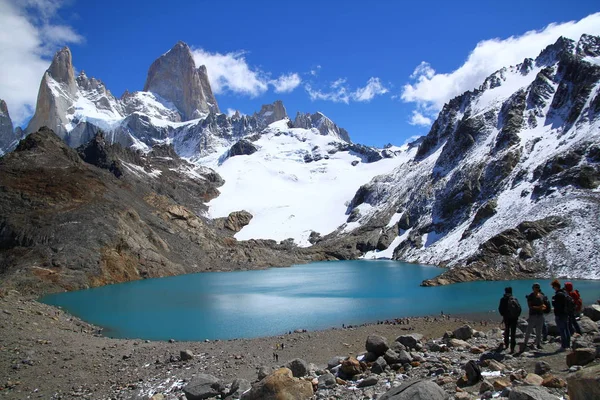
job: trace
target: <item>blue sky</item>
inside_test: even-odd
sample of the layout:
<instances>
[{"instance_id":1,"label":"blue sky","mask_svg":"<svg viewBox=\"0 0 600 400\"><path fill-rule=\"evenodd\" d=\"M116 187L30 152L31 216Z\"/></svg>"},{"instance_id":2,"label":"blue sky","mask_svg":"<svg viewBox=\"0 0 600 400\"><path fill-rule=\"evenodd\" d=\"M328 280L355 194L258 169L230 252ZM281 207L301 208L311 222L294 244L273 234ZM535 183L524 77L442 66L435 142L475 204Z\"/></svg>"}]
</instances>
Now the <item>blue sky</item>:
<instances>
[{"instance_id":1,"label":"blue sky","mask_svg":"<svg viewBox=\"0 0 600 400\"><path fill-rule=\"evenodd\" d=\"M194 49L196 60L207 64L221 110L236 109L248 115L260 109L260 105L282 99L292 119L297 111L308 112L322 111L338 124L348 130L353 141L370 145L401 144L411 137L426 134L443 103L463 91L478 86L487 75L502 66L518 63L526 56L535 57L539 50L562 34L576 38L584 32L600 35L600 16L598 2L532 1L523 2L441 1L417 2L385 1L304 1L295 3L276 1L173 1L169 2L121 1L0 0L0 25L16 24L8 33L4 28L0 40L0 98L6 99L11 113L17 121L24 121L31 112L41 76L56 49L66 44L72 49L75 68L104 81L114 95L119 96L126 90L142 90L149 65L181 39Z\"/></svg>"}]
</instances>

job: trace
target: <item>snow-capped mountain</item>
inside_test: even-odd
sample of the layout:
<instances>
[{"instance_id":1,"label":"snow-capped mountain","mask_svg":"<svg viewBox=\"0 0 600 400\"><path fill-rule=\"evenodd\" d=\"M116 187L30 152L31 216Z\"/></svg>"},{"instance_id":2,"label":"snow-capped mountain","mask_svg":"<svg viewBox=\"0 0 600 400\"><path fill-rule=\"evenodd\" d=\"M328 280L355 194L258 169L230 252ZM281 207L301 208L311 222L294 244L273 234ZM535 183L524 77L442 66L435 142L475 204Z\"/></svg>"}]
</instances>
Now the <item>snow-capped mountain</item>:
<instances>
[{"instance_id":1,"label":"snow-capped mountain","mask_svg":"<svg viewBox=\"0 0 600 400\"><path fill-rule=\"evenodd\" d=\"M600 190L600 37L583 35L578 42L563 38L545 49L534 59L528 58L518 65L501 69L487 78L479 88L456 97L446 104L413 158L406 159L392 172L375 178L356 193L351 205L351 218L342 231L351 233L357 226L362 229L362 248L367 258L387 257L417 262L457 267L429 284L434 284L477 279L507 279L511 277L545 275L600 279Z\"/></svg>"},{"instance_id":2,"label":"snow-capped mountain","mask_svg":"<svg viewBox=\"0 0 600 400\"><path fill-rule=\"evenodd\" d=\"M107 139L114 143L147 151L156 143L172 143L179 155L196 159L213 153L224 146L230 146L243 137L258 134L271 123L288 118L284 105L280 101L262 106L260 111L250 116L236 114L230 117L221 113L208 80L207 70L204 66L196 67L189 46L179 41L174 47L160 57L150 66L143 91L127 92L117 99L99 79L88 77L83 70L76 78L74 71L71 52L65 47L57 53L41 81L35 114L26 129L27 133L36 132L41 126L48 126L72 147L77 147L88 142L101 130L107 133ZM315 128L322 134L350 142L349 134L321 113L312 114L299 114L296 119L298 126L307 129Z\"/></svg>"}]
</instances>

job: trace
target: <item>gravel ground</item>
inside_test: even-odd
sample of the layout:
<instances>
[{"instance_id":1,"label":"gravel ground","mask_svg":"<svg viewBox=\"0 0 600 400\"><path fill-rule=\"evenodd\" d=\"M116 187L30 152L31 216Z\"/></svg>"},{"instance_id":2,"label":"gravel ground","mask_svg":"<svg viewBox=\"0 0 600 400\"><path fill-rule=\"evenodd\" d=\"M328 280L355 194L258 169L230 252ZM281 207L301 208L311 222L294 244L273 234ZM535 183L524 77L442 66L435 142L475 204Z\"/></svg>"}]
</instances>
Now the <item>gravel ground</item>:
<instances>
[{"instance_id":1,"label":"gravel ground","mask_svg":"<svg viewBox=\"0 0 600 400\"><path fill-rule=\"evenodd\" d=\"M393 341L397 336L408 333L421 333L427 338L439 338L447 331L465 325L464 318L411 318L409 324L390 324L380 323L310 332L297 332L275 337L197 342L177 342L112 339L98 335L98 329L58 309L21 296L13 292L0 299L0 398L64 398L145 398L157 391L168 392L170 386L178 385L200 372L212 375L227 383L239 378L256 381L258 367L276 368L297 357L323 367L334 356L356 356L364 352L366 338L373 333ZM567 375L564 354L548 354L543 360L552 364L557 375ZM486 331L498 326L497 317L484 326L479 322L470 324L476 329ZM538 357L517 360L523 368L532 371ZM179 361L180 351L189 350L195 355L190 361ZM275 350L276 344L283 344L285 348ZM274 351L279 357L274 361Z\"/></svg>"}]
</instances>

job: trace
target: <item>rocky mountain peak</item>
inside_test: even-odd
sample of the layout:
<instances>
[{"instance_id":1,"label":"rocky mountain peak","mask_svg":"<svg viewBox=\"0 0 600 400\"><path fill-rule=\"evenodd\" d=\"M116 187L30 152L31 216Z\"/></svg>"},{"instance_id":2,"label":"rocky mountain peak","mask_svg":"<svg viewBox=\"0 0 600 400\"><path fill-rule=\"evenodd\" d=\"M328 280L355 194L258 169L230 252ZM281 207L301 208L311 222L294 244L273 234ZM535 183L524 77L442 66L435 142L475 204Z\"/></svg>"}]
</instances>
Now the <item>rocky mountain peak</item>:
<instances>
[{"instance_id":1,"label":"rocky mountain peak","mask_svg":"<svg viewBox=\"0 0 600 400\"><path fill-rule=\"evenodd\" d=\"M62 84L65 84L71 94L76 94L77 88L72 60L71 50L67 47L64 47L56 53L50 66L47 71L53 79Z\"/></svg>"},{"instance_id":2,"label":"rocky mountain peak","mask_svg":"<svg viewBox=\"0 0 600 400\"><path fill-rule=\"evenodd\" d=\"M330 119L321 112L317 112L313 114L307 113L302 113L298 112L295 118L293 125L296 128L301 128L308 129L315 128L323 135L331 135L349 143L351 142L348 132L344 129L339 127Z\"/></svg>"},{"instance_id":3,"label":"rocky mountain peak","mask_svg":"<svg viewBox=\"0 0 600 400\"><path fill-rule=\"evenodd\" d=\"M0 99L0 155L7 151L15 137L13 129L12 121L9 114L7 105L4 100Z\"/></svg>"},{"instance_id":4,"label":"rocky mountain peak","mask_svg":"<svg viewBox=\"0 0 600 400\"><path fill-rule=\"evenodd\" d=\"M577 44L576 49L576 54L581 57L587 57L585 56L595 57L600 56L600 36L595 36L583 34Z\"/></svg>"},{"instance_id":5,"label":"rocky mountain peak","mask_svg":"<svg viewBox=\"0 0 600 400\"><path fill-rule=\"evenodd\" d=\"M262 105L261 109L255 116L259 122L260 125L266 126L272 123L283 119L288 118L287 112L281 100L278 100L274 102L275 103Z\"/></svg>"},{"instance_id":6,"label":"rocky mountain peak","mask_svg":"<svg viewBox=\"0 0 600 400\"><path fill-rule=\"evenodd\" d=\"M575 47L575 43L573 40L560 36L554 44L547 46L538 56L535 60L536 65L541 66L551 65L557 61L560 57L569 56L573 54Z\"/></svg>"},{"instance_id":7,"label":"rocky mountain peak","mask_svg":"<svg viewBox=\"0 0 600 400\"><path fill-rule=\"evenodd\" d=\"M143 90L153 92L170 101L178 108L182 115L182 120L189 120L197 118L206 113L219 111L216 100L213 95L205 68L197 68L190 49L186 43L179 41L173 48L153 62L149 69L146 82Z\"/></svg>"}]
</instances>

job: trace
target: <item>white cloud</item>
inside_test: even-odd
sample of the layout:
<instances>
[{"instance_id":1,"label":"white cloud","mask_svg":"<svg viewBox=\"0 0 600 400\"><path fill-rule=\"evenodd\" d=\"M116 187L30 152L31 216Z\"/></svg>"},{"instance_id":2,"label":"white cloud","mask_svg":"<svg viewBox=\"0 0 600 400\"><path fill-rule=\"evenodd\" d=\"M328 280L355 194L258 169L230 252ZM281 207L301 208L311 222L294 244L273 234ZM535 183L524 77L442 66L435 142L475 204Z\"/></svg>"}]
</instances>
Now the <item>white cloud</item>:
<instances>
[{"instance_id":1,"label":"white cloud","mask_svg":"<svg viewBox=\"0 0 600 400\"><path fill-rule=\"evenodd\" d=\"M290 73L286 75L281 75L278 79L271 80L269 73L264 72L257 68L253 68L247 63L244 51L233 52L224 54L220 53L212 53L202 49L193 49L192 52L196 66L205 65L212 90L216 94L231 92L252 97L256 97L266 92L271 84L276 93L285 93L293 91L301 82L300 76L296 73Z\"/></svg>"},{"instance_id":2,"label":"white cloud","mask_svg":"<svg viewBox=\"0 0 600 400\"><path fill-rule=\"evenodd\" d=\"M389 91L386 87L385 88L378 77L371 77L367 82L366 86L352 90L348 87L346 78L340 78L330 83L330 91L323 91L313 88L310 84L306 84L305 88L311 100L322 100L348 104L350 101L367 102L372 100L375 96L387 93Z\"/></svg>"},{"instance_id":3,"label":"white cloud","mask_svg":"<svg viewBox=\"0 0 600 400\"><path fill-rule=\"evenodd\" d=\"M404 86L401 95L403 101L417 103L417 109L411 119L411 123L425 120L419 117L429 118L434 117L444 104L455 96L479 86L487 76L503 67L518 64L528 57L535 57L547 46L555 42L561 35L576 40L584 33L600 35L600 13L596 13L580 20L563 23L554 23L538 31L529 31L520 36L514 36L504 39L490 39L479 42L469 55L465 63L455 70L448 73L439 73L426 61L421 62L410 77L414 81Z\"/></svg>"},{"instance_id":4,"label":"white cloud","mask_svg":"<svg viewBox=\"0 0 600 400\"><path fill-rule=\"evenodd\" d=\"M287 93L292 91L301 84L301 80L300 76L296 73L292 73L285 75L281 75L278 79L268 82L273 86L276 93Z\"/></svg>"},{"instance_id":5,"label":"white cloud","mask_svg":"<svg viewBox=\"0 0 600 400\"><path fill-rule=\"evenodd\" d=\"M4 99L7 103L11 117L16 126L23 124L34 112L40 80L51 61L52 55L59 47L69 43L79 43L84 40L71 27L54 23L53 19L64 2L55 0L24 0L20 1L6 0L0 0L0 24L3 33L0 37L0 98Z\"/></svg>"},{"instance_id":6,"label":"white cloud","mask_svg":"<svg viewBox=\"0 0 600 400\"><path fill-rule=\"evenodd\" d=\"M367 102L373 99L377 95L381 95L387 93L388 89L384 87L381 83L379 78L371 77L364 88L360 88L355 91L353 96L356 101Z\"/></svg>"},{"instance_id":7,"label":"white cloud","mask_svg":"<svg viewBox=\"0 0 600 400\"><path fill-rule=\"evenodd\" d=\"M234 52L225 54L208 52L202 49L193 49L192 52L196 65L205 65L212 89L215 94L220 94L229 91L250 96L255 97L267 91L268 86L266 81L259 70L252 70L246 61L244 52Z\"/></svg>"},{"instance_id":8,"label":"white cloud","mask_svg":"<svg viewBox=\"0 0 600 400\"><path fill-rule=\"evenodd\" d=\"M432 122L431 118L424 116L421 112L414 110L412 112L412 116L409 122L410 125L423 126L428 126L432 124Z\"/></svg>"}]
</instances>

